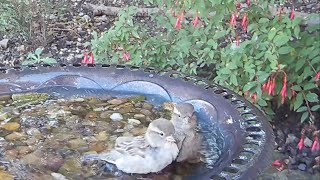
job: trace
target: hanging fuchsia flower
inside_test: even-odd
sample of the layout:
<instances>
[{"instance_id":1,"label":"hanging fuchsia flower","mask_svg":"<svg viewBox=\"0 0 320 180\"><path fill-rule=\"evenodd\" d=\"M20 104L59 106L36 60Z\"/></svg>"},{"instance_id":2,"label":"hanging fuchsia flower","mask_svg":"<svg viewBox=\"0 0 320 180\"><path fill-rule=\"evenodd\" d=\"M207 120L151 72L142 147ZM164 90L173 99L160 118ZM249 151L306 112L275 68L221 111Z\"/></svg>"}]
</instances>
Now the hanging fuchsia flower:
<instances>
[{"instance_id":1,"label":"hanging fuchsia flower","mask_svg":"<svg viewBox=\"0 0 320 180\"><path fill-rule=\"evenodd\" d=\"M182 12L179 17L178 15L176 21L175 25L175 29L179 30L179 28L180 30L182 26L182 22L184 18L184 12Z\"/></svg>"},{"instance_id":2,"label":"hanging fuchsia flower","mask_svg":"<svg viewBox=\"0 0 320 180\"><path fill-rule=\"evenodd\" d=\"M250 0L246 0L246 3L248 7L251 5L251 1Z\"/></svg>"},{"instance_id":3,"label":"hanging fuchsia flower","mask_svg":"<svg viewBox=\"0 0 320 180\"><path fill-rule=\"evenodd\" d=\"M295 12L294 7L292 7L290 15L290 19L293 20L295 17Z\"/></svg>"},{"instance_id":4,"label":"hanging fuchsia flower","mask_svg":"<svg viewBox=\"0 0 320 180\"><path fill-rule=\"evenodd\" d=\"M242 28L245 33L247 32L248 22L247 13L245 13L242 20L241 24Z\"/></svg>"},{"instance_id":5,"label":"hanging fuchsia flower","mask_svg":"<svg viewBox=\"0 0 320 180\"><path fill-rule=\"evenodd\" d=\"M257 99L257 93L254 93L251 97L254 103L256 103Z\"/></svg>"},{"instance_id":6,"label":"hanging fuchsia flower","mask_svg":"<svg viewBox=\"0 0 320 180\"><path fill-rule=\"evenodd\" d=\"M269 79L268 86L268 94L270 95L274 95L275 85L275 79L274 78L270 80Z\"/></svg>"},{"instance_id":7,"label":"hanging fuchsia flower","mask_svg":"<svg viewBox=\"0 0 320 180\"><path fill-rule=\"evenodd\" d=\"M81 62L83 64L88 64L88 62L89 56L87 52L85 51L83 54L83 58Z\"/></svg>"},{"instance_id":8,"label":"hanging fuchsia flower","mask_svg":"<svg viewBox=\"0 0 320 180\"><path fill-rule=\"evenodd\" d=\"M315 79L316 81L320 80L320 71L316 74Z\"/></svg>"},{"instance_id":9,"label":"hanging fuchsia flower","mask_svg":"<svg viewBox=\"0 0 320 180\"><path fill-rule=\"evenodd\" d=\"M283 85L281 91L280 95L281 93L281 99L282 97L281 103L283 104L285 99L287 96L287 87L286 89L287 83L287 76L285 75L283 79Z\"/></svg>"},{"instance_id":10,"label":"hanging fuchsia flower","mask_svg":"<svg viewBox=\"0 0 320 180\"><path fill-rule=\"evenodd\" d=\"M198 12L194 20L193 21L193 26L196 27L197 27L200 21L200 19L198 15Z\"/></svg>"},{"instance_id":11,"label":"hanging fuchsia flower","mask_svg":"<svg viewBox=\"0 0 320 180\"><path fill-rule=\"evenodd\" d=\"M281 160L278 159L276 160L272 163L272 166L280 167L282 164Z\"/></svg>"},{"instance_id":12,"label":"hanging fuchsia flower","mask_svg":"<svg viewBox=\"0 0 320 180\"><path fill-rule=\"evenodd\" d=\"M312 145L311 150L312 152L319 151L320 149L319 141L318 136L315 136L314 139L314 141Z\"/></svg>"},{"instance_id":13,"label":"hanging fuchsia flower","mask_svg":"<svg viewBox=\"0 0 320 180\"><path fill-rule=\"evenodd\" d=\"M180 17L177 17L176 22L174 28L179 30L180 28L181 30L181 21Z\"/></svg>"},{"instance_id":14,"label":"hanging fuchsia flower","mask_svg":"<svg viewBox=\"0 0 320 180\"><path fill-rule=\"evenodd\" d=\"M301 151L304 146L304 135L302 134L299 142L298 145L297 145L299 150Z\"/></svg>"},{"instance_id":15,"label":"hanging fuchsia flower","mask_svg":"<svg viewBox=\"0 0 320 180\"><path fill-rule=\"evenodd\" d=\"M123 55L123 59L126 61L129 61L131 58L130 54L127 52L126 51Z\"/></svg>"},{"instance_id":16,"label":"hanging fuchsia flower","mask_svg":"<svg viewBox=\"0 0 320 180\"><path fill-rule=\"evenodd\" d=\"M92 52L89 53L89 58L87 62L87 64L94 64L95 63L94 60L94 56Z\"/></svg>"},{"instance_id":17,"label":"hanging fuchsia flower","mask_svg":"<svg viewBox=\"0 0 320 180\"><path fill-rule=\"evenodd\" d=\"M236 15L234 12L231 16L230 21L230 25L234 27L236 26Z\"/></svg>"}]
</instances>

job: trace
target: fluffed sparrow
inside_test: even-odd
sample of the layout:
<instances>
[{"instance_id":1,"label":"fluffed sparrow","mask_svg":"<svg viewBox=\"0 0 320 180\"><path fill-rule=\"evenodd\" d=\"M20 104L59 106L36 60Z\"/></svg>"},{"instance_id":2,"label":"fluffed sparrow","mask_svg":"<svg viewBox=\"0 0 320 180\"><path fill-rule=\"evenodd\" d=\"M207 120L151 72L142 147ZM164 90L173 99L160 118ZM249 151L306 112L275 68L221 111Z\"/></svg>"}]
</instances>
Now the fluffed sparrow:
<instances>
[{"instance_id":1,"label":"fluffed sparrow","mask_svg":"<svg viewBox=\"0 0 320 180\"><path fill-rule=\"evenodd\" d=\"M175 130L173 125L170 121L163 118L154 120L150 123L147 129L145 136L129 137L119 137L116 141L115 149L114 149L107 153L86 155L84 156L83 161L90 160L103 160L115 165L120 170L126 173L130 173L145 174L155 172L159 172L174 161L177 156L179 151L175 140L173 137Z\"/></svg>"}]
</instances>

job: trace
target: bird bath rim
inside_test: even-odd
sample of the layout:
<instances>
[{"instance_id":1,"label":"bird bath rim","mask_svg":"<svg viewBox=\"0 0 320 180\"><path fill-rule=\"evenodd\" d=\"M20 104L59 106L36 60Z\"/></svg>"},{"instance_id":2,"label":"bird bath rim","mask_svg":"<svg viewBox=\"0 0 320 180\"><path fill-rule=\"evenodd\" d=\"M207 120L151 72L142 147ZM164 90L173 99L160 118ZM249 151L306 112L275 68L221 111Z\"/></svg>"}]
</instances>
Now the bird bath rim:
<instances>
[{"instance_id":1,"label":"bird bath rim","mask_svg":"<svg viewBox=\"0 0 320 180\"><path fill-rule=\"evenodd\" d=\"M230 90L197 77L185 75L181 73L172 71L157 70L149 67L143 68L135 66L102 64L100 65L88 65L84 66L80 64L66 65L67 64L45 65L34 66L0 67L0 95L34 91L47 87L62 86L67 86L79 88L101 88L105 90L139 92L158 93L169 101L178 102L189 102L193 104L199 103L209 108L204 108L216 121L227 143L222 155L219 159L217 167L202 175L197 175L197 179L253 179L269 164L274 145L274 138L271 126L262 112L256 107L242 97Z\"/></svg>"}]
</instances>

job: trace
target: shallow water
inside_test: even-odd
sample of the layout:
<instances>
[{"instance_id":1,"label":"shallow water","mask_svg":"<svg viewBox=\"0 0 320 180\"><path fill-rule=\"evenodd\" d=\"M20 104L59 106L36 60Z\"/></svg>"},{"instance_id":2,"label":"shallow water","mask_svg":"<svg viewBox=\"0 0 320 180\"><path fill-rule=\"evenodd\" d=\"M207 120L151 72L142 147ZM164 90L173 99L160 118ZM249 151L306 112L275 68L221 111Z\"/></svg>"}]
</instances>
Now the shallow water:
<instances>
[{"instance_id":1,"label":"shallow water","mask_svg":"<svg viewBox=\"0 0 320 180\"><path fill-rule=\"evenodd\" d=\"M224 146L219 130L210 122L204 113L196 112L199 120L198 131L203 137L201 162L196 164L182 163L174 163L158 174L140 175L126 175L118 176L113 173L107 173L103 171L104 162L91 162L85 165L80 162L80 158L87 153L108 151L112 149L115 139L120 136L132 136L143 135L150 121L160 117L170 118L170 113L161 107L168 100L160 96L146 95L146 100L142 97L135 94L117 94L119 98L114 98L115 94L102 92L94 90L85 90L73 89L70 94L70 87L62 87L58 89L44 89L37 92L52 92L48 99L37 98L20 103L15 102L8 96L0 97L0 142L0 179L6 175L20 179L53 179L53 176L63 176L69 179L88 179L123 178L127 179L148 178L180 179L185 176L205 172L212 168L221 153L220 149ZM124 119L115 121L109 118L115 113L120 113ZM78 94L72 97L71 94Z\"/></svg>"}]
</instances>

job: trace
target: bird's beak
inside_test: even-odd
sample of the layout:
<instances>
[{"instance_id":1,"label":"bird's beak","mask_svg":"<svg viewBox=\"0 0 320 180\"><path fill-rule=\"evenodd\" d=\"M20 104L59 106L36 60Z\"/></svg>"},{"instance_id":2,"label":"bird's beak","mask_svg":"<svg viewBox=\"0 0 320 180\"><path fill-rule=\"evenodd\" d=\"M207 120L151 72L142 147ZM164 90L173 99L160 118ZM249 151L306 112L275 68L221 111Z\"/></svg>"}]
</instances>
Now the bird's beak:
<instances>
[{"instance_id":1,"label":"bird's beak","mask_svg":"<svg viewBox=\"0 0 320 180\"><path fill-rule=\"evenodd\" d=\"M165 139L169 142L175 143L177 141L172 137L174 136L169 136Z\"/></svg>"}]
</instances>

